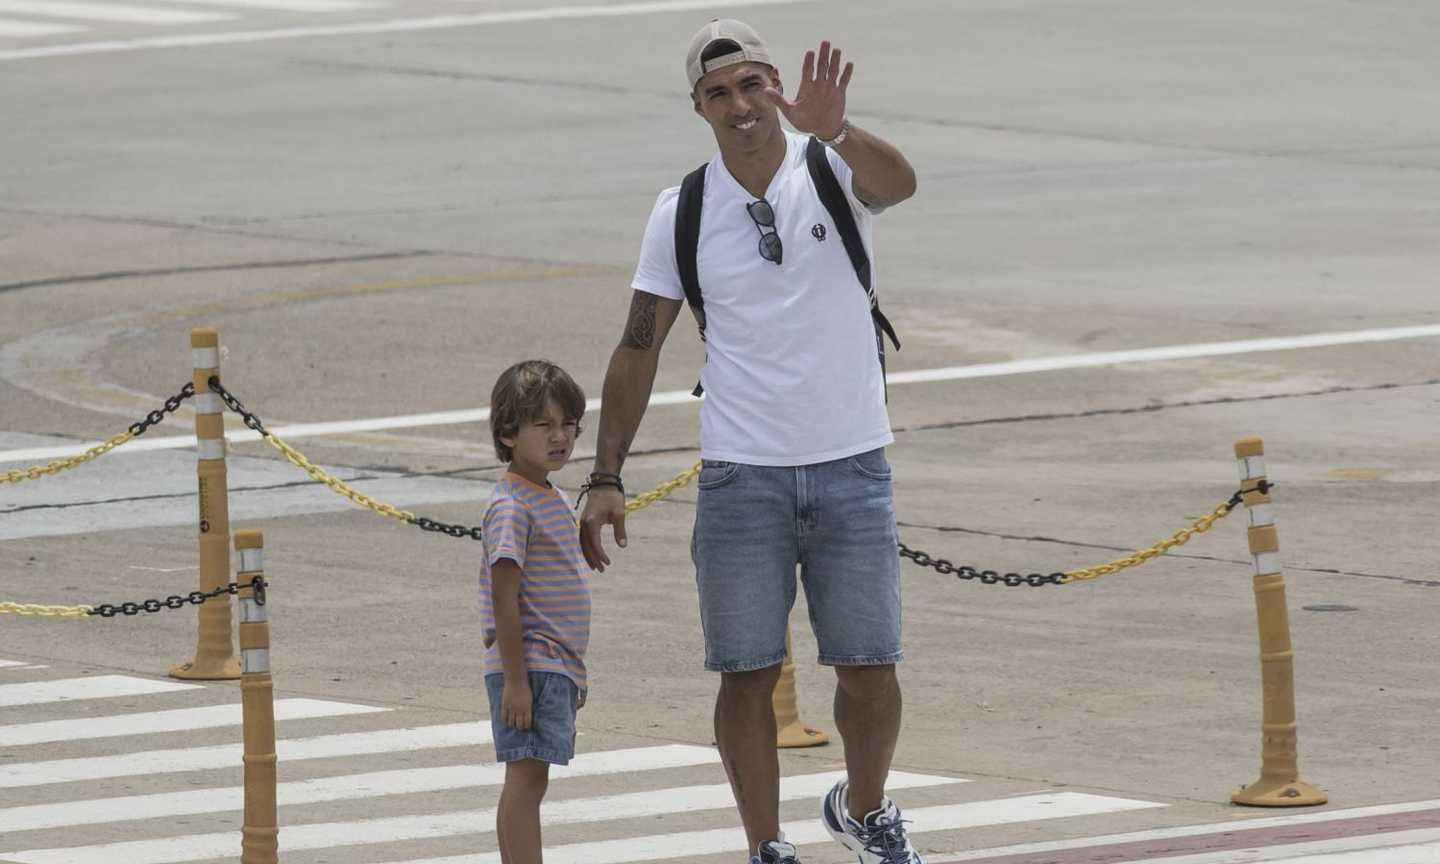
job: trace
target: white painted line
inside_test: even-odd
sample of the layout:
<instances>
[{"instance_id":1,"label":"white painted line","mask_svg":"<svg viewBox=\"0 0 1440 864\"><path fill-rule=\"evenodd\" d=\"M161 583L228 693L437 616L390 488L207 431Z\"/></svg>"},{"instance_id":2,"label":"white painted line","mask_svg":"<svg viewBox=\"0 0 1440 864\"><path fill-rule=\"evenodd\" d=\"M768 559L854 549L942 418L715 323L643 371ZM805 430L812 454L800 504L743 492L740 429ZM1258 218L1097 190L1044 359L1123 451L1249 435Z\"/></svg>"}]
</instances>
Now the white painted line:
<instances>
[{"instance_id":1,"label":"white painted line","mask_svg":"<svg viewBox=\"0 0 1440 864\"><path fill-rule=\"evenodd\" d=\"M47 669L51 667L44 665L33 665L15 664L17 665L0 666L0 671L30 671Z\"/></svg>"},{"instance_id":2,"label":"white painted line","mask_svg":"<svg viewBox=\"0 0 1440 864\"><path fill-rule=\"evenodd\" d=\"M6 808L0 811L0 833L143 819L243 810L244 787L225 787ZM505 765L469 765L383 771L288 782L277 784L277 800L280 807L499 785L504 781ZM720 761L715 749L683 745L664 746L600 752L577 757L567 768L552 770L552 777L593 775L692 766ZM224 853L191 854L191 858L150 859L136 848L114 858L96 859L140 864L144 861L219 857ZM90 860L79 853L63 860L77 864ZM233 843L233 835L225 834L226 842Z\"/></svg>"},{"instance_id":3,"label":"white painted line","mask_svg":"<svg viewBox=\"0 0 1440 864\"><path fill-rule=\"evenodd\" d=\"M254 43L288 39L409 32L515 23L677 12L712 11L731 7L776 5L809 2L814 0L658 0L648 2L569 6L502 12L400 19L321 26L155 37L80 43L0 51L0 61L6 61L169 48Z\"/></svg>"},{"instance_id":4,"label":"white painted line","mask_svg":"<svg viewBox=\"0 0 1440 864\"><path fill-rule=\"evenodd\" d=\"M1192 825L1058 841L1049 841L961 852L937 860L932 864L952 864L979 859L1045 853L1092 847L1194 836L1220 832L1270 828L1424 811L1440 807L1440 799L1425 800L1345 809L1333 809L1289 814L1284 816L1253 818L1238 818L1222 822Z\"/></svg>"},{"instance_id":5,"label":"white painted line","mask_svg":"<svg viewBox=\"0 0 1440 864\"><path fill-rule=\"evenodd\" d=\"M120 755L10 764L0 763L0 788L14 787L225 768L242 764L243 745L224 745L128 753ZM284 763L325 758L483 745L492 741L489 722L474 722L341 734L277 741L277 756Z\"/></svg>"},{"instance_id":6,"label":"white painted line","mask_svg":"<svg viewBox=\"0 0 1440 864\"><path fill-rule=\"evenodd\" d=\"M0 12L33 15L49 18L78 19L158 25L192 24L231 20L233 16L222 14L119 4L115 3L77 2L73 0L0 0Z\"/></svg>"},{"instance_id":7,"label":"white painted line","mask_svg":"<svg viewBox=\"0 0 1440 864\"><path fill-rule=\"evenodd\" d=\"M269 10L308 13L324 13L352 11L373 8L380 4L366 0L359 2L355 0L158 0L158 2L175 2L190 5L228 7L249 10ZM215 368L218 364L218 359L207 367L197 363L196 368ZM214 351L217 349L192 349L197 352L204 350Z\"/></svg>"},{"instance_id":8,"label":"white painted line","mask_svg":"<svg viewBox=\"0 0 1440 864\"><path fill-rule=\"evenodd\" d=\"M204 707L0 726L0 747L17 747L43 743L131 736L242 725L242 711L239 703ZM276 721L366 714L388 712L388 708L310 699L278 699L274 706Z\"/></svg>"},{"instance_id":9,"label":"white painted line","mask_svg":"<svg viewBox=\"0 0 1440 864\"><path fill-rule=\"evenodd\" d=\"M1057 793L903 810L911 835L931 831L950 830L1064 817L1089 815L1168 806L1158 803L1076 793ZM546 864L624 864L721 853L743 853L747 846L743 829L727 828L582 843L544 849ZM834 842L817 818L782 824L781 829L787 840L798 845ZM498 852L485 854L411 860L394 864L500 864ZM24 857L26 853L7 853L23 864L60 864L60 858L38 860Z\"/></svg>"},{"instance_id":10,"label":"white painted line","mask_svg":"<svg viewBox=\"0 0 1440 864\"><path fill-rule=\"evenodd\" d=\"M0 685L0 707L5 707L125 696L157 694L187 690L204 689L199 685L185 684L117 675L98 676Z\"/></svg>"},{"instance_id":11,"label":"white painted line","mask_svg":"<svg viewBox=\"0 0 1440 864\"><path fill-rule=\"evenodd\" d=\"M897 373L886 377L890 384L899 384L967 379L1095 367L1281 351L1392 341L1440 336L1440 325L1417 326L1317 334L1302 336L1206 343L1064 356Z\"/></svg>"},{"instance_id":12,"label":"white painted line","mask_svg":"<svg viewBox=\"0 0 1440 864\"><path fill-rule=\"evenodd\" d=\"M495 823L495 809L302 825L287 825L280 844L283 852L490 833ZM734 801L728 784L713 784L598 797L547 802L542 808L543 824L552 825L659 816L733 807ZM129 864L221 857L234 846L234 833L221 833L167 839L153 852L141 844L123 844L124 849L107 848ZM781 801L820 798L843 775L843 771L782 779ZM965 782L951 778L899 773L891 778L894 789ZM82 851L65 861L83 864L89 860ZM182 849L187 858L174 858Z\"/></svg>"},{"instance_id":13,"label":"white painted line","mask_svg":"<svg viewBox=\"0 0 1440 864\"><path fill-rule=\"evenodd\" d=\"M1253 862L1276 862L1280 864L1440 864L1440 829L1433 828L1372 834L1299 843L1173 856L1156 859L1156 864L1249 864Z\"/></svg>"},{"instance_id":14,"label":"white painted line","mask_svg":"<svg viewBox=\"0 0 1440 864\"><path fill-rule=\"evenodd\" d=\"M78 26L54 23L45 23L4 18L0 18L0 37L29 38L78 32L88 29Z\"/></svg>"},{"instance_id":15,"label":"white painted line","mask_svg":"<svg viewBox=\"0 0 1440 864\"><path fill-rule=\"evenodd\" d=\"M26 661L17 661L0 659L0 668L15 667L19 667L29 665Z\"/></svg>"},{"instance_id":16,"label":"white painted line","mask_svg":"<svg viewBox=\"0 0 1440 864\"><path fill-rule=\"evenodd\" d=\"M1318 334L1304 336L1184 345L1126 351L1104 352L894 373L886 377L891 385L970 379L1162 361L1391 341L1440 336L1440 325L1421 326ZM488 407L323 423L298 424L273 430L280 437L287 440L325 435L482 422L489 419ZM0 463L57 459L81 453L99 442L85 444L6 451L0 451ZM114 453L131 453L196 446L194 436L170 436L129 442ZM687 389L653 394L649 406L698 403ZM259 441L259 434L249 430L238 430L225 436L232 442ZM600 399L587 401L587 412L600 408Z\"/></svg>"},{"instance_id":17,"label":"white painted line","mask_svg":"<svg viewBox=\"0 0 1440 864\"><path fill-rule=\"evenodd\" d=\"M281 852L491 833L495 822L495 809L285 826L280 839ZM550 801L542 805L541 817L545 825L568 824L647 817L732 808L735 804L728 783L664 789L591 798ZM234 851L236 832L228 832L77 848L4 853L7 859L19 862L64 862L68 864L97 864L123 860L127 864L162 864L222 857ZM781 779L781 801L820 798L845 772L828 772ZM897 772L891 775L890 787L900 789L966 782L953 778Z\"/></svg>"}]
</instances>

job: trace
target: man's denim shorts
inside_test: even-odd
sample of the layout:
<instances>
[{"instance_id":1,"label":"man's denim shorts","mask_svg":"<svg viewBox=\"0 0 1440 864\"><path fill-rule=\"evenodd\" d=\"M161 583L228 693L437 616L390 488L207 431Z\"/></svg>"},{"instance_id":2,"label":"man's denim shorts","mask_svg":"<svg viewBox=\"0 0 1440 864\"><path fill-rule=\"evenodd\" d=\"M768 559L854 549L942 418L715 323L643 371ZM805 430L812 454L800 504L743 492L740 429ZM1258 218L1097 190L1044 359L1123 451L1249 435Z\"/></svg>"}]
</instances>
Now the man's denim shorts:
<instances>
[{"instance_id":1,"label":"man's denim shorts","mask_svg":"<svg viewBox=\"0 0 1440 864\"><path fill-rule=\"evenodd\" d=\"M533 716L531 728L523 732L506 724L502 718L502 699L504 675L500 673L487 675L485 680L489 701L493 736L497 762L508 762L533 759L565 766L574 757L578 688L570 678L559 673L530 671L528 675L533 697Z\"/></svg>"},{"instance_id":2,"label":"man's denim shorts","mask_svg":"<svg viewBox=\"0 0 1440 864\"><path fill-rule=\"evenodd\" d=\"M796 598L796 568L805 587L810 619L819 649L819 662L828 665L881 665L901 661L901 594L891 473L883 448L839 460L796 467L769 467L704 459L700 476L696 519L692 541L708 670L739 673L775 665L784 659L789 614Z\"/></svg>"}]
</instances>

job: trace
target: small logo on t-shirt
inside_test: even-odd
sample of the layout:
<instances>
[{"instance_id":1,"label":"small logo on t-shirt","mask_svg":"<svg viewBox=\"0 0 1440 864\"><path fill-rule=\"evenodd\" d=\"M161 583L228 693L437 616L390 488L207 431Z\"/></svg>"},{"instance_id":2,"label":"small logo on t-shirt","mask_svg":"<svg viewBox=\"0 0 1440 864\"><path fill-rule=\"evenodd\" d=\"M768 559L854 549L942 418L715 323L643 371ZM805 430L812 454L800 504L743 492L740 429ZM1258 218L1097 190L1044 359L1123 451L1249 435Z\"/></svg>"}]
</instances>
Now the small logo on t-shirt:
<instances>
[{"instance_id":1,"label":"small logo on t-shirt","mask_svg":"<svg viewBox=\"0 0 1440 864\"><path fill-rule=\"evenodd\" d=\"M822 242L826 239L827 233L825 226L821 223L816 223L811 230L811 234L818 242Z\"/></svg>"}]
</instances>

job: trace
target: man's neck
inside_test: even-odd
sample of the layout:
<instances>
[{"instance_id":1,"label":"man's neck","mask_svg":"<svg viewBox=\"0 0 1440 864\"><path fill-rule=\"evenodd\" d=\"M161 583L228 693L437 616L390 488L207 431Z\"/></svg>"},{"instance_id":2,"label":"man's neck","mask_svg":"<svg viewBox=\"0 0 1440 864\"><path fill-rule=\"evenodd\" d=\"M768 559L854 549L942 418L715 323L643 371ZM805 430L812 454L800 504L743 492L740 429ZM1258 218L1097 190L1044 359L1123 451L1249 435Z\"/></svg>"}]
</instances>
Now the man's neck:
<instances>
[{"instance_id":1,"label":"man's neck","mask_svg":"<svg viewBox=\"0 0 1440 864\"><path fill-rule=\"evenodd\" d=\"M738 183L755 198L764 198L770 183L786 156L788 143L783 131L777 129L775 134L758 150L739 152L727 152L722 146L721 153L724 164Z\"/></svg>"}]
</instances>

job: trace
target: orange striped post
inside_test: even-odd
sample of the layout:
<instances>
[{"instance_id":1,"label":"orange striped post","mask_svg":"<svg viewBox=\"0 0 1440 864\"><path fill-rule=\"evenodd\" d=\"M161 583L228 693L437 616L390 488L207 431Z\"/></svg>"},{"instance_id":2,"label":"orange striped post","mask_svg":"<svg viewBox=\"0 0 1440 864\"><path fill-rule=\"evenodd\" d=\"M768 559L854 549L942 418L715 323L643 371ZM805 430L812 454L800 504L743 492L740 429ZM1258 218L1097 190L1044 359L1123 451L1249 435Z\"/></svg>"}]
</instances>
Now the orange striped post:
<instances>
[{"instance_id":1,"label":"orange striped post","mask_svg":"<svg viewBox=\"0 0 1440 864\"><path fill-rule=\"evenodd\" d=\"M1308 806L1327 803L1327 796L1319 789L1298 779L1298 730L1295 705L1293 662L1284 579L1279 560L1278 538L1266 476L1263 441L1256 436L1239 440L1234 447L1240 471L1242 500L1249 518L1248 541L1253 564L1262 675L1263 704L1261 777L1231 795L1234 804L1274 807Z\"/></svg>"},{"instance_id":2,"label":"orange striped post","mask_svg":"<svg viewBox=\"0 0 1440 864\"><path fill-rule=\"evenodd\" d=\"M267 599L263 590L258 592L249 584L257 577L263 577L263 536L261 530L236 531L235 548L240 560L240 572L236 580L241 586L239 594L240 613L239 638L243 668L241 679L244 755L244 813L242 833L242 864L278 864L277 763Z\"/></svg>"},{"instance_id":3,"label":"orange striped post","mask_svg":"<svg viewBox=\"0 0 1440 864\"><path fill-rule=\"evenodd\" d=\"M799 718L792 640L787 626L785 658L782 663L780 677L773 692L772 701L776 722L778 748L799 748L823 745L830 740L825 732L805 724Z\"/></svg>"},{"instance_id":4,"label":"orange striped post","mask_svg":"<svg viewBox=\"0 0 1440 864\"><path fill-rule=\"evenodd\" d=\"M199 554L199 590L207 593L230 583L228 493L223 416L224 403L210 390L208 380L220 374L219 341L217 332L209 327L191 330L197 450ZM223 595L198 607L198 639L194 658L174 667L169 672L171 677L192 680L226 680L240 678L240 664L232 648L232 614L229 596Z\"/></svg>"}]
</instances>

